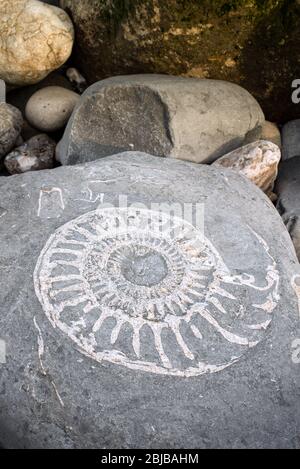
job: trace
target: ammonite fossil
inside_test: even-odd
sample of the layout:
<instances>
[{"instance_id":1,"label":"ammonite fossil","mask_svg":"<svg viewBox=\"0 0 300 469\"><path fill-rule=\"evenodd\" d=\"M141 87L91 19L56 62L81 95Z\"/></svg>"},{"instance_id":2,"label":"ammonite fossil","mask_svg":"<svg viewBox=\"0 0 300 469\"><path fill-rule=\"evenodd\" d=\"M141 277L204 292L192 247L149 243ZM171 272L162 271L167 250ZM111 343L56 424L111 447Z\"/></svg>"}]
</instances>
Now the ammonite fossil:
<instances>
[{"instance_id":1,"label":"ammonite fossil","mask_svg":"<svg viewBox=\"0 0 300 469\"><path fill-rule=\"evenodd\" d=\"M191 376L218 371L234 363L245 353L263 339L272 318L272 313L279 299L278 290L278 274L275 263L264 240L252 233L267 258L264 279L258 279L247 273L230 272L219 253L201 231L183 219L165 213L133 208L123 209L114 208L92 211L72 220L57 230L50 238L41 253L34 274L36 293L47 316L53 325L73 340L83 353L100 362L104 360L133 369L156 373L180 376Z\"/></svg>"}]
</instances>

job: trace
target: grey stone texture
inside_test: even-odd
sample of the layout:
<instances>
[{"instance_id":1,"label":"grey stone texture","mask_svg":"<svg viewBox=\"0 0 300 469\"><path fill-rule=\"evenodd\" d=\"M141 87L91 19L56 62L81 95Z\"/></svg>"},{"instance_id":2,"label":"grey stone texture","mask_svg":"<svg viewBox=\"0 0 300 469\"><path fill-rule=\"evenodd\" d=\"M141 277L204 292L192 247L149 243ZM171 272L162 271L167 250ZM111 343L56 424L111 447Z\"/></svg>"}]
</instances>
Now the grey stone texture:
<instances>
[{"instance_id":1,"label":"grey stone texture","mask_svg":"<svg viewBox=\"0 0 300 469\"><path fill-rule=\"evenodd\" d=\"M45 134L40 134L33 137L16 148L5 157L4 163L6 168L10 174L19 174L24 172L37 170L50 169L54 167L56 142Z\"/></svg>"},{"instance_id":2,"label":"grey stone texture","mask_svg":"<svg viewBox=\"0 0 300 469\"><path fill-rule=\"evenodd\" d=\"M63 165L81 163L124 151L143 151L155 155L187 160L199 163L210 162L242 145L248 132L263 124L264 117L260 107L253 97L243 88L228 82L156 75L135 75L131 76L115 77L95 83L82 96L71 117L58 150L58 159Z\"/></svg>"},{"instance_id":3,"label":"grey stone texture","mask_svg":"<svg viewBox=\"0 0 300 469\"><path fill-rule=\"evenodd\" d=\"M277 207L285 223L293 241L298 258L300 260L300 157L294 157L282 162L279 168L279 174L276 183L275 190L278 196Z\"/></svg>"},{"instance_id":4,"label":"grey stone texture","mask_svg":"<svg viewBox=\"0 0 300 469\"><path fill-rule=\"evenodd\" d=\"M23 118L21 112L16 108L8 104L1 102L0 105L0 159L6 155L13 147L15 143L20 135L22 128L23 122Z\"/></svg>"},{"instance_id":5,"label":"grey stone texture","mask_svg":"<svg viewBox=\"0 0 300 469\"><path fill-rule=\"evenodd\" d=\"M6 363L0 365L0 445L6 448L264 448L299 448L300 416L300 365L293 362L293 341L300 337L298 297L294 289L299 268L292 243L280 217L267 197L249 181L230 170L130 152L86 164L0 179L0 264L0 330L7 347ZM156 212L153 203L186 207L188 215L173 218L179 227L190 228L171 238L167 223L163 232L154 230L171 217L164 210L149 226L144 223L146 214ZM128 198L130 226L129 233L110 230L123 226L118 213L128 217L120 205L120 196ZM196 215L204 206L204 233L196 222L187 222L189 213Z\"/></svg>"},{"instance_id":6,"label":"grey stone texture","mask_svg":"<svg viewBox=\"0 0 300 469\"><path fill-rule=\"evenodd\" d=\"M289 122L285 124L282 130L283 155L283 160L287 160L296 156L300 157L300 118Z\"/></svg>"},{"instance_id":7,"label":"grey stone texture","mask_svg":"<svg viewBox=\"0 0 300 469\"><path fill-rule=\"evenodd\" d=\"M6 85L4 81L0 79L0 103L5 103L6 101Z\"/></svg>"}]
</instances>

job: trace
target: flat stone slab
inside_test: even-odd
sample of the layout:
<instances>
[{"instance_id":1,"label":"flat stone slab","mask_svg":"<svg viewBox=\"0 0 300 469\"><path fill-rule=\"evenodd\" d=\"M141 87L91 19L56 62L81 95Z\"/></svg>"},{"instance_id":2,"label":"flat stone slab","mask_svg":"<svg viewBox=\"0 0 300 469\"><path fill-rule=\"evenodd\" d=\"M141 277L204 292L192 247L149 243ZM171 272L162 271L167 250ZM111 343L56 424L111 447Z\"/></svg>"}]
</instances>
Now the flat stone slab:
<instances>
[{"instance_id":1,"label":"flat stone slab","mask_svg":"<svg viewBox=\"0 0 300 469\"><path fill-rule=\"evenodd\" d=\"M9 448L138 448L299 447L300 415L300 369L296 362L295 340L300 337L300 323L297 291L299 267L291 241L280 217L265 195L250 182L230 170L159 158L139 153L125 153L80 166L64 167L0 179L0 240L1 245L0 314L1 343L6 345L5 363L0 364L0 445Z\"/></svg>"},{"instance_id":2,"label":"flat stone slab","mask_svg":"<svg viewBox=\"0 0 300 469\"><path fill-rule=\"evenodd\" d=\"M154 155L186 160L198 163L209 162L243 145L246 136L265 122L263 113L257 101L244 89L232 83L219 80L199 79L157 75L142 74L110 78L91 85L82 96L70 119L63 138L58 148L58 159L64 165L82 163L125 151L143 151Z\"/></svg>"}]
</instances>

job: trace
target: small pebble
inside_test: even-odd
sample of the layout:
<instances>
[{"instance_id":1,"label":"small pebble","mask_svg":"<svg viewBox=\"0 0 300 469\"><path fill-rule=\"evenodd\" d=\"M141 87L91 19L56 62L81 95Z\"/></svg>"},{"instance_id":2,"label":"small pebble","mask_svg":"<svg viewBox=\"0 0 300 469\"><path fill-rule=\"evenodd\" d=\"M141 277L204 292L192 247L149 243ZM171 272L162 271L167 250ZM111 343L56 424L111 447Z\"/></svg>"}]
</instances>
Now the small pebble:
<instances>
[{"instance_id":1,"label":"small pebble","mask_svg":"<svg viewBox=\"0 0 300 469\"><path fill-rule=\"evenodd\" d=\"M35 136L14 150L6 156L4 163L7 170L10 174L18 174L36 170L49 169L53 168L54 164L54 157L56 142L45 134L41 134L36 136Z\"/></svg>"},{"instance_id":2,"label":"small pebble","mask_svg":"<svg viewBox=\"0 0 300 469\"><path fill-rule=\"evenodd\" d=\"M43 132L53 132L62 128L66 125L80 96L76 93L65 88L54 86L50 86L37 91L29 100L26 106L25 114L29 124Z\"/></svg>"},{"instance_id":3,"label":"small pebble","mask_svg":"<svg viewBox=\"0 0 300 469\"><path fill-rule=\"evenodd\" d=\"M77 89L79 93L83 93L87 87L87 82L86 80L76 68L72 67L67 69L66 75L69 80L74 86Z\"/></svg>"}]
</instances>

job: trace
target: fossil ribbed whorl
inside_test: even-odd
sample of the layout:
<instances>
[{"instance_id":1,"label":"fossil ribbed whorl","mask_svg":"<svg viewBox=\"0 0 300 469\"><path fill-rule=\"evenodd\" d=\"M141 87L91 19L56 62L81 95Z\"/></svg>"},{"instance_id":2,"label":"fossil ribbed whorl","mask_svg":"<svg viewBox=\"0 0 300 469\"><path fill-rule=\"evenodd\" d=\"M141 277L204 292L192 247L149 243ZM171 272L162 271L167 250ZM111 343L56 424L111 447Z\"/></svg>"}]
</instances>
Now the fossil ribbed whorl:
<instances>
[{"instance_id":1,"label":"fossil ribbed whorl","mask_svg":"<svg viewBox=\"0 0 300 469\"><path fill-rule=\"evenodd\" d=\"M185 376L217 371L233 363L250 348L260 341L271 321L271 314L278 300L278 274L275 263L270 257L265 269L265 283L259 284L251 275L231 275L218 252L202 232L181 218L150 210L122 209L115 208L92 211L71 221L59 229L50 238L40 256L35 273L36 292L50 321L65 333L86 353L98 361L106 360L133 368L152 372ZM237 289L245 289L243 305L236 293ZM268 253L268 249L263 240L256 237L262 250Z\"/></svg>"}]
</instances>

